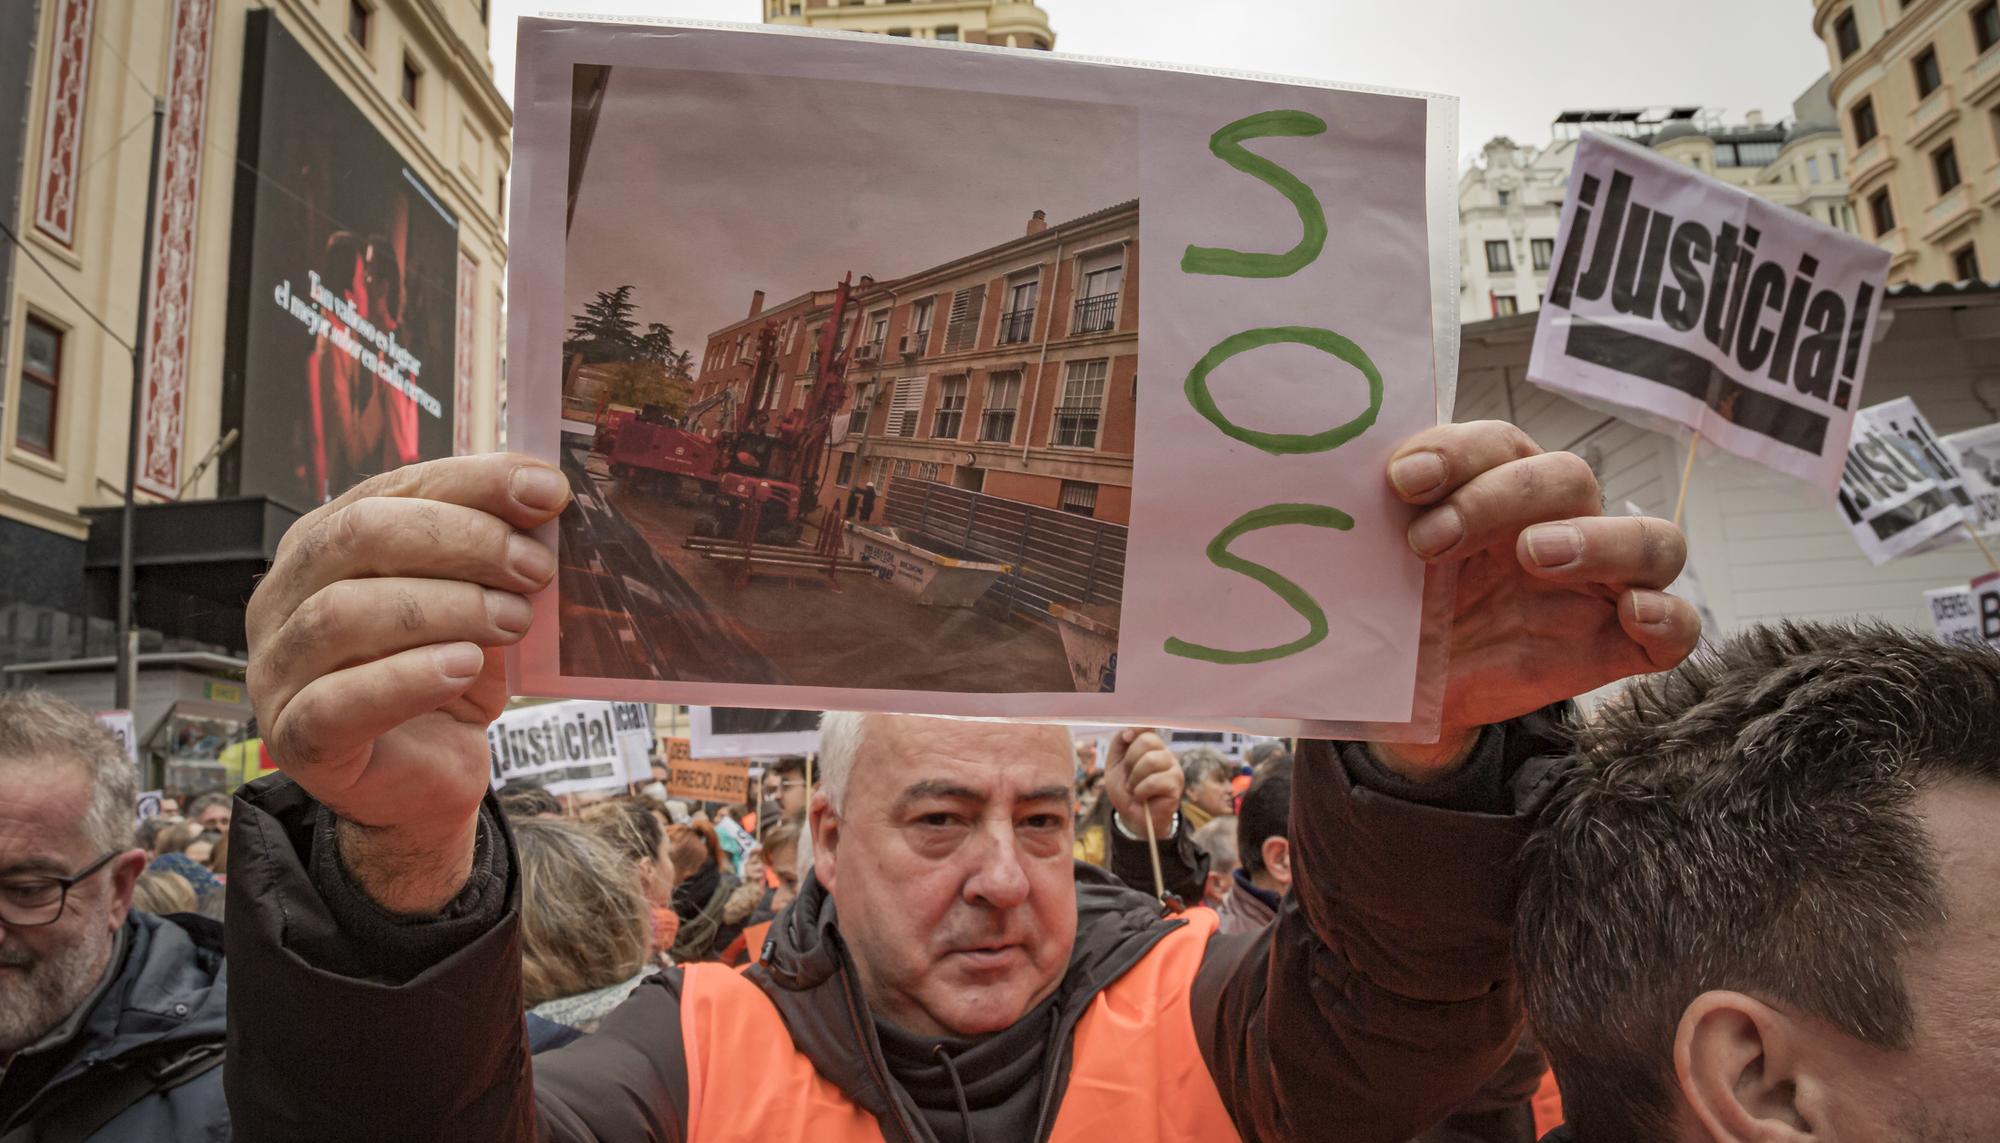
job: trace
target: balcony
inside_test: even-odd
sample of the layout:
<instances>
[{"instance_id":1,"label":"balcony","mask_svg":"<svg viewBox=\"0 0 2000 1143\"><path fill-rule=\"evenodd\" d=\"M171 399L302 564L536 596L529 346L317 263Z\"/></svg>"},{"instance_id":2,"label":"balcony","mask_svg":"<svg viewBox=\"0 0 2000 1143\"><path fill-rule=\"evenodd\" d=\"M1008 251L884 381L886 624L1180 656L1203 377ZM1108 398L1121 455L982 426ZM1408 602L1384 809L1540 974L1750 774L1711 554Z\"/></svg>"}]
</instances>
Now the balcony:
<instances>
[{"instance_id":1,"label":"balcony","mask_svg":"<svg viewBox=\"0 0 2000 1143\"><path fill-rule=\"evenodd\" d=\"M1885 174L1894 167L1895 161L1886 138L1878 134L1874 139L1854 152L1849 163L1849 184L1857 191L1880 174Z\"/></svg>"},{"instance_id":2,"label":"balcony","mask_svg":"<svg viewBox=\"0 0 2000 1143\"><path fill-rule=\"evenodd\" d=\"M1962 183L1941 197L1924 211L1923 226L1926 241L1934 241L1976 215L1979 209L1974 199L1972 184Z\"/></svg>"},{"instance_id":3,"label":"balcony","mask_svg":"<svg viewBox=\"0 0 2000 1143\"><path fill-rule=\"evenodd\" d=\"M1914 147L1922 147L1957 120L1958 110L1950 86L1941 86L1923 101L1910 113L1908 139L1909 144Z\"/></svg>"},{"instance_id":4,"label":"balcony","mask_svg":"<svg viewBox=\"0 0 2000 1143\"><path fill-rule=\"evenodd\" d=\"M1962 90L1966 92L1965 103L1972 105L1980 104L2000 92L2000 44L1982 53L1966 71L1962 83Z\"/></svg>"},{"instance_id":5,"label":"balcony","mask_svg":"<svg viewBox=\"0 0 2000 1143\"><path fill-rule=\"evenodd\" d=\"M1009 312L1002 315L999 333L999 343L1003 345L1023 343L1029 341L1032 335L1034 312L1032 308Z\"/></svg>"},{"instance_id":6,"label":"balcony","mask_svg":"<svg viewBox=\"0 0 2000 1143\"><path fill-rule=\"evenodd\" d=\"M1071 330L1072 335L1110 331L1116 327L1119 292L1080 299L1076 302Z\"/></svg>"},{"instance_id":7,"label":"balcony","mask_svg":"<svg viewBox=\"0 0 2000 1143\"><path fill-rule=\"evenodd\" d=\"M1979 180L1979 194L1982 202L1989 206L2000 205L2000 163L1984 171Z\"/></svg>"},{"instance_id":8,"label":"balcony","mask_svg":"<svg viewBox=\"0 0 2000 1143\"><path fill-rule=\"evenodd\" d=\"M1913 260L1916 252L1912 249L1909 242L1907 228L1899 227L1894 230L1877 238L1875 245L1891 254L1891 266L1892 270Z\"/></svg>"}]
</instances>

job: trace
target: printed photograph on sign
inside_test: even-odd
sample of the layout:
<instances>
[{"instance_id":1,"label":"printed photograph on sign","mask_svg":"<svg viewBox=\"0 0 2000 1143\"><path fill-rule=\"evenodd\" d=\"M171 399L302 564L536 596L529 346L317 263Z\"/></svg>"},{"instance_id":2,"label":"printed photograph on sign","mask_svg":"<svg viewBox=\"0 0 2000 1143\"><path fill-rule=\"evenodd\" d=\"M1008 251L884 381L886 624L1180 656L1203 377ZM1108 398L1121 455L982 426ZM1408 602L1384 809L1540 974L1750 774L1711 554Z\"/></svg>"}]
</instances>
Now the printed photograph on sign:
<instances>
[{"instance_id":1,"label":"printed photograph on sign","mask_svg":"<svg viewBox=\"0 0 2000 1143\"><path fill-rule=\"evenodd\" d=\"M1912 399L1904 397L1861 410L1856 416L1838 495L1839 508L1858 543L1874 564L1966 540L1965 526L1977 514L1956 466Z\"/></svg>"},{"instance_id":2,"label":"printed photograph on sign","mask_svg":"<svg viewBox=\"0 0 2000 1143\"><path fill-rule=\"evenodd\" d=\"M1944 445L1956 462L1978 514L1977 526L1982 535L2000 535L2000 423L1948 435L1943 438Z\"/></svg>"},{"instance_id":3,"label":"printed photograph on sign","mask_svg":"<svg viewBox=\"0 0 2000 1143\"><path fill-rule=\"evenodd\" d=\"M1438 364L1455 354L1453 318L1432 305L1450 254L1430 206L1449 192L1449 105L1424 97L1064 60L1035 54L685 25L667 36L609 25L532 19L521 24L514 339L509 441L562 467L575 498L558 525L555 599L517 654L522 687L544 693L969 713L1410 721L1415 710L1424 572L1401 535L1404 515L1381 474L1395 445L1439 415Z\"/></svg>"}]
</instances>

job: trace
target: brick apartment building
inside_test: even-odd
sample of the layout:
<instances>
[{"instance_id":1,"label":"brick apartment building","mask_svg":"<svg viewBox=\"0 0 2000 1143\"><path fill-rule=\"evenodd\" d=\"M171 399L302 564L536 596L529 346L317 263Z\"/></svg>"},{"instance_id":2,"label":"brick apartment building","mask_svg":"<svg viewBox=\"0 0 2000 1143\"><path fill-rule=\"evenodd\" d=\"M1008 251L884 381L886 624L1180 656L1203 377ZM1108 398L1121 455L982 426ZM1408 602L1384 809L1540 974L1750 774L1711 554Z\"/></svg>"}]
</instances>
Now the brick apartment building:
<instances>
[{"instance_id":1,"label":"brick apartment building","mask_svg":"<svg viewBox=\"0 0 2000 1143\"><path fill-rule=\"evenodd\" d=\"M856 394L837 421L824 503L838 503L855 484L872 481L884 493L896 477L928 480L1122 524L1129 520L1138 348L1138 204L1135 200L1053 225L1037 210L1020 238L889 281L860 277L845 323L856 342L847 377ZM754 295L748 317L710 334L696 380L697 401L729 387L746 394L759 331L769 324L779 335L779 381L763 404L780 411L802 406L816 369L819 334L828 318L839 270L821 287L766 309L762 291Z\"/></svg>"}]
</instances>

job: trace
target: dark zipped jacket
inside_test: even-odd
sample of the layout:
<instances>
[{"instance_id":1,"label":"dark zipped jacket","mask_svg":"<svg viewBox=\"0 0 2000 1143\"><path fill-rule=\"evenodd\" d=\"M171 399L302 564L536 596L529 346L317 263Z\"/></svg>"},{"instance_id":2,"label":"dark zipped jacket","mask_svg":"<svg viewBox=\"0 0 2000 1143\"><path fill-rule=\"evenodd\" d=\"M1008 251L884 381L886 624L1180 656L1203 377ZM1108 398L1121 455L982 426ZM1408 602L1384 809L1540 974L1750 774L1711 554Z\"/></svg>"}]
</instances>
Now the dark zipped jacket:
<instances>
[{"instance_id":1,"label":"dark zipped jacket","mask_svg":"<svg viewBox=\"0 0 2000 1143\"><path fill-rule=\"evenodd\" d=\"M163 918L132 910L120 934L118 960L69 1025L42 1046L17 1055L0 1075L0 1143L218 1143L231 1137L220 1068L225 1044L226 985L222 926L207 918L186 913Z\"/></svg>"},{"instance_id":2,"label":"dark zipped jacket","mask_svg":"<svg viewBox=\"0 0 2000 1143\"><path fill-rule=\"evenodd\" d=\"M473 875L462 893L437 918L395 919L357 894L333 855L331 816L281 775L245 787L232 823L229 940L232 959L230 1105L244 1139L683 1140L687 1134L687 1065L678 1008L681 974L669 970L643 985L590 1036L530 1060L521 1014L518 894L507 832L490 803L483 813ZM1523 1020L1509 953L1510 866L1550 778L1540 758L1555 752L1563 712L1552 710L1485 731L1467 767L1447 783L1415 787L1376 767L1362 745L1301 741L1291 820L1295 881L1275 922L1255 933L1212 938L1192 990L1202 1059L1243 1139L1401 1143L1464 1103L1506 1060ZM810 882L773 927L767 958L749 973L779 1011L798 1050L859 1106L875 1114L891 1143L932 1143L933 1136L896 1094L825 894ZM1046 1139L1067 1083L1069 1037L1084 1006L1177 925L1147 896L1079 866L1077 942L1050 1027L1037 1139Z\"/></svg>"}]
</instances>

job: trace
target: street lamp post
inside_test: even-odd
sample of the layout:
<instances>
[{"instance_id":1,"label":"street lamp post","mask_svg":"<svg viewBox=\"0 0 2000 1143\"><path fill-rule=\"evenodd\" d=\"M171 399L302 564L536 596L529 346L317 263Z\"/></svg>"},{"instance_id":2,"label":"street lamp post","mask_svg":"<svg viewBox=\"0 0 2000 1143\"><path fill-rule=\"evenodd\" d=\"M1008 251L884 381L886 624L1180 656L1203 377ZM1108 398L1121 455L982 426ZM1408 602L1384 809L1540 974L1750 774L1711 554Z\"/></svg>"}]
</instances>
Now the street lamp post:
<instances>
[{"instance_id":1,"label":"street lamp post","mask_svg":"<svg viewBox=\"0 0 2000 1143\"><path fill-rule=\"evenodd\" d=\"M131 711L136 691L138 635L133 622L134 569L133 550L137 464L155 230L154 217L156 211L165 105L164 101L156 98L154 107L136 328L131 350L131 379L125 476L122 505L118 589L118 635L114 708Z\"/></svg>"}]
</instances>

